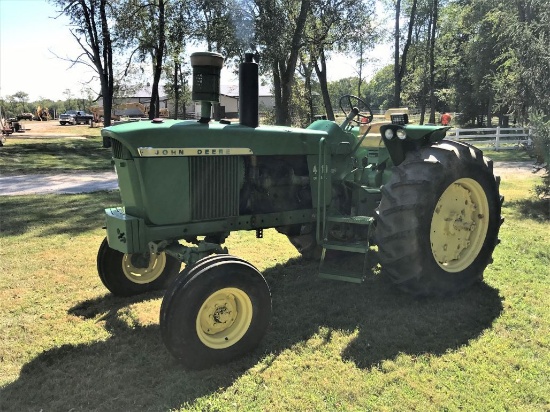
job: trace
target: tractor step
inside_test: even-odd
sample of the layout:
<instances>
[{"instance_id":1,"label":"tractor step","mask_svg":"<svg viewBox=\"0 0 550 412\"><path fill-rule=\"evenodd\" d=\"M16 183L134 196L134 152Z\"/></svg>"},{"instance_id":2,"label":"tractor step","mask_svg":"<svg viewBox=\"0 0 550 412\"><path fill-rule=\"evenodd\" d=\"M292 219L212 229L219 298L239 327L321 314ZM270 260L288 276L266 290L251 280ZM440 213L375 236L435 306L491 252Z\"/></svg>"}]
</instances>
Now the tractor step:
<instances>
[{"instance_id":1,"label":"tractor step","mask_svg":"<svg viewBox=\"0 0 550 412\"><path fill-rule=\"evenodd\" d=\"M336 250L350 252L362 253L366 253L369 249L369 242L352 242L334 241L330 241L325 241L322 245L325 250Z\"/></svg>"},{"instance_id":2,"label":"tractor step","mask_svg":"<svg viewBox=\"0 0 550 412\"><path fill-rule=\"evenodd\" d=\"M365 277L367 270L367 258L370 244L368 240L343 241L332 239L328 239L328 235L331 225L348 225L369 226L373 223L374 219L368 216L332 215L325 216L325 227L323 239L321 243L323 248L319 266L319 275L321 278L344 281L355 283L362 283ZM347 268L338 261L326 256L328 251L337 251L340 255L343 253L352 253L357 257L358 254L363 256L363 262L355 267ZM353 262L355 258L350 256L350 260L346 262ZM367 230L371 229L368 226ZM360 269L359 271L353 269Z\"/></svg>"},{"instance_id":3,"label":"tractor step","mask_svg":"<svg viewBox=\"0 0 550 412\"><path fill-rule=\"evenodd\" d=\"M325 268L319 272L319 277L325 279L344 281L354 283L362 283L365 276L361 273L353 272L343 273L339 270L332 269L332 270Z\"/></svg>"},{"instance_id":4,"label":"tractor step","mask_svg":"<svg viewBox=\"0 0 550 412\"><path fill-rule=\"evenodd\" d=\"M343 223L359 225L370 225L374 220L374 218L366 216L335 216L337 215L329 216L325 217L327 222L339 223Z\"/></svg>"}]
</instances>

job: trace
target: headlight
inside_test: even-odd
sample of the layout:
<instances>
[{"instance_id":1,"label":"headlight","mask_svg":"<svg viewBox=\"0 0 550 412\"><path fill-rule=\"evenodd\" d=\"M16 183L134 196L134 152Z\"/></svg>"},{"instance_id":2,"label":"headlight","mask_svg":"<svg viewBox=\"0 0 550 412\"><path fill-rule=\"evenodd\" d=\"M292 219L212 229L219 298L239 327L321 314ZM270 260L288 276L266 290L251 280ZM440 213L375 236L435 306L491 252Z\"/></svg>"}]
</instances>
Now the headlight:
<instances>
[{"instance_id":1,"label":"headlight","mask_svg":"<svg viewBox=\"0 0 550 412\"><path fill-rule=\"evenodd\" d=\"M393 130L388 128L388 129L385 130L384 135L386 139L390 140L394 138L394 134Z\"/></svg>"},{"instance_id":2,"label":"headlight","mask_svg":"<svg viewBox=\"0 0 550 412\"><path fill-rule=\"evenodd\" d=\"M403 140L407 137L406 133L404 129L398 129L396 133L398 138L402 140Z\"/></svg>"}]
</instances>

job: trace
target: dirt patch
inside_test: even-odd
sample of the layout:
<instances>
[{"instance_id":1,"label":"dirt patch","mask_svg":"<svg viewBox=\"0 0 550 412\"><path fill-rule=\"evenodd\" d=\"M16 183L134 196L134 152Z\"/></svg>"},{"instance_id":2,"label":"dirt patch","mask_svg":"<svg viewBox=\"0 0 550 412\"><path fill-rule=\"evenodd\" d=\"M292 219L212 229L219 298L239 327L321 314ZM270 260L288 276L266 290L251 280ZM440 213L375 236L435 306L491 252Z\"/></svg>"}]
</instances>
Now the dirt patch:
<instances>
[{"instance_id":1,"label":"dirt patch","mask_svg":"<svg viewBox=\"0 0 550 412\"><path fill-rule=\"evenodd\" d=\"M49 121L21 121L20 123L25 132L18 132L14 133L7 138L8 141L10 138L19 139L24 139L28 138L37 139L66 138L83 138L84 135L98 134L98 127L90 127L90 125L68 125L62 126L58 120L51 120Z\"/></svg>"},{"instance_id":2,"label":"dirt patch","mask_svg":"<svg viewBox=\"0 0 550 412\"><path fill-rule=\"evenodd\" d=\"M510 177L519 178L528 178L534 176L544 176L544 169L537 169L532 161L521 162L503 161L501 162L494 162L494 174L501 177L505 179Z\"/></svg>"}]
</instances>

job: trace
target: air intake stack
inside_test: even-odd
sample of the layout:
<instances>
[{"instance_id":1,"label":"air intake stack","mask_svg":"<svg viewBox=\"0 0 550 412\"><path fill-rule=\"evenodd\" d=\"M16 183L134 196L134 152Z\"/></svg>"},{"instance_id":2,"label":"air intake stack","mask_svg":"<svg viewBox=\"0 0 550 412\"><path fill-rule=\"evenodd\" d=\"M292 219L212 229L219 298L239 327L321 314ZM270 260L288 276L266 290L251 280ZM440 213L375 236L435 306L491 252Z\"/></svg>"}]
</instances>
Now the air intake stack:
<instances>
[{"instance_id":1,"label":"air intake stack","mask_svg":"<svg viewBox=\"0 0 550 412\"><path fill-rule=\"evenodd\" d=\"M239 65L239 91L240 97L239 101L240 109L240 123L245 126L254 127L258 127L259 121L258 109L259 89L257 56L256 58L256 62L254 62L254 55L251 53L245 53L245 61Z\"/></svg>"},{"instance_id":2,"label":"air intake stack","mask_svg":"<svg viewBox=\"0 0 550 412\"><path fill-rule=\"evenodd\" d=\"M212 104L219 103L220 99L220 73L223 66L223 57L221 54L208 52L196 52L191 55L191 63L193 71L192 101L201 101L201 117L199 121L202 123L209 123L212 111Z\"/></svg>"}]
</instances>

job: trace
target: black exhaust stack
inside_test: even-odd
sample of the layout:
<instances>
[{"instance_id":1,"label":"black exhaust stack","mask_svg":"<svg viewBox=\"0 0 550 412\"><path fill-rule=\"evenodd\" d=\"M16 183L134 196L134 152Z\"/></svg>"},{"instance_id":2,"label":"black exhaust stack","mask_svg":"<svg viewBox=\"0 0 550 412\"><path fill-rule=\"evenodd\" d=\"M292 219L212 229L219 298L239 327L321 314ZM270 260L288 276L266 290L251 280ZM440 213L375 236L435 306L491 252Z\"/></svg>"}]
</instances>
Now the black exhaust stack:
<instances>
[{"instance_id":1,"label":"black exhaust stack","mask_svg":"<svg viewBox=\"0 0 550 412\"><path fill-rule=\"evenodd\" d=\"M251 53L245 53L245 61L239 65L239 92L240 96L239 100L240 110L240 124L246 126L256 128L259 124L259 92L258 63L257 65L258 57Z\"/></svg>"}]
</instances>

